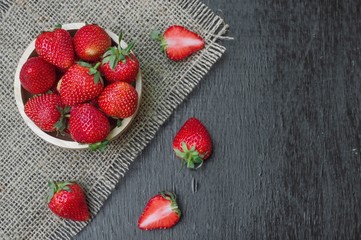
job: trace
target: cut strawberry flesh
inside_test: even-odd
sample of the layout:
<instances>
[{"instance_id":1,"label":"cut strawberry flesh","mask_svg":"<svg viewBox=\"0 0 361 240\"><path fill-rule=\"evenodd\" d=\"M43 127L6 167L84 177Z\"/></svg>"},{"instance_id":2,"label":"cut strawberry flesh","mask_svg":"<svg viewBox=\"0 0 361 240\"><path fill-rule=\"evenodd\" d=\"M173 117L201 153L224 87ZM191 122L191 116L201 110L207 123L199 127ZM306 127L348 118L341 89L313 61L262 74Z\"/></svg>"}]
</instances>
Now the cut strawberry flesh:
<instances>
[{"instance_id":1,"label":"cut strawberry flesh","mask_svg":"<svg viewBox=\"0 0 361 240\"><path fill-rule=\"evenodd\" d=\"M204 40L197 34L181 26L171 26L164 34L164 39L166 43L166 50L167 54L171 59L176 60L181 60L198 51L204 48Z\"/></svg>"},{"instance_id":2,"label":"cut strawberry flesh","mask_svg":"<svg viewBox=\"0 0 361 240\"><path fill-rule=\"evenodd\" d=\"M172 205L170 200L166 199L159 195L157 195L148 202L147 206L139 220L138 225L140 229L148 230L157 229L162 229L169 228L175 225L179 220L179 216Z\"/></svg>"}]
</instances>

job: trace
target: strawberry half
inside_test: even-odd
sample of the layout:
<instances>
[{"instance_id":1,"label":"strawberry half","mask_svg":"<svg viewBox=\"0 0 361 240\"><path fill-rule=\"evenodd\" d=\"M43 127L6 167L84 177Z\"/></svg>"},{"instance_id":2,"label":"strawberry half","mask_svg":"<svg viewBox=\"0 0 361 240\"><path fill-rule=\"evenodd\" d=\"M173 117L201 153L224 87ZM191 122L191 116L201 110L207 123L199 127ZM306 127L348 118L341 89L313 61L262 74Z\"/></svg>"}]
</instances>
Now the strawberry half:
<instances>
[{"instance_id":1,"label":"strawberry half","mask_svg":"<svg viewBox=\"0 0 361 240\"><path fill-rule=\"evenodd\" d=\"M81 27L74 36L74 46L76 54L80 59L87 61L94 61L98 60L111 45L111 39L104 29L99 26L95 24L92 24Z\"/></svg>"},{"instance_id":2,"label":"strawberry half","mask_svg":"<svg viewBox=\"0 0 361 240\"><path fill-rule=\"evenodd\" d=\"M83 103L91 100L96 97L102 92L104 86L100 73L96 70L101 63L97 63L94 67L88 63L84 62L79 62L68 69L61 79L58 84L58 89L62 100L64 104L72 106L76 104Z\"/></svg>"},{"instance_id":3,"label":"strawberry half","mask_svg":"<svg viewBox=\"0 0 361 240\"><path fill-rule=\"evenodd\" d=\"M112 47L104 53L100 70L103 75L107 81L111 83L114 82L119 82L119 81L131 83L135 80L139 71L139 62L133 53L131 52L134 46L134 42L129 43L127 47L124 50L121 46L122 33L120 33L118 47Z\"/></svg>"},{"instance_id":4,"label":"strawberry half","mask_svg":"<svg viewBox=\"0 0 361 240\"><path fill-rule=\"evenodd\" d=\"M134 87L128 83L124 82L116 82L107 86L103 91L98 98L98 104L101 110L109 116L114 118L121 119L126 118L132 116L135 112L137 108L138 100L138 94Z\"/></svg>"},{"instance_id":5,"label":"strawberry half","mask_svg":"<svg viewBox=\"0 0 361 240\"><path fill-rule=\"evenodd\" d=\"M211 138L206 128L197 118L191 118L187 120L176 135L173 141L173 148L176 154L182 161L182 163L187 165L187 167L192 169L200 167L205 160L208 159L212 152L212 143Z\"/></svg>"},{"instance_id":6,"label":"strawberry half","mask_svg":"<svg viewBox=\"0 0 361 240\"><path fill-rule=\"evenodd\" d=\"M138 221L138 227L143 230L163 229L167 229L172 227L177 224L181 216L181 212L177 205L176 198L174 194L169 192L160 192L159 194L151 198L148 202L143 212Z\"/></svg>"},{"instance_id":7,"label":"strawberry half","mask_svg":"<svg viewBox=\"0 0 361 240\"><path fill-rule=\"evenodd\" d=\"M160 41L161 47L161 51L165 51L169 59L175 61L179 61L184 59L188 57L192 54L204 48L205 44L203 38L197 34L182 26L177 25L173 25L166 30L162 36L161 32L159 30L155 30L151 33L151 37L155 40Z\"/></svg>"},{"instance_id":8,"label":"strawberry half","mask_svg":"<svg viewBox=\"0 0 361 240\"><path fill-rule=\"evenodd\" d=\"M68 68L73 65L74 61L74 54L73 41L70 34L66 30L62 29L60 24L54 31L50 32L42 32L37 38L35 44L35 49L39 56L48 62L64 70Z\"/></svg>"},{"instance_id":9,"label":"strawberry half","mask_svg":"<svg viewBox=\"0 0 361 240\"><path fill-rule=\"evenodd\" d=\"M91 150L95 150L99 148L103 150L108 141L104 139L107 137L110 131L110 124L108 118L99 110L89 103L73 106L70 112L69 125L69 130L72 137L76 142L83 143L89 143Z\"/></svg>"},{"instance_id":10,"label":"strawberry half","mask_svg":"<svg viewBox=\"0 0 361 240\"><path fill-rule=\"evenodd\" d=\"M89 221L90 217L85 197L82 189L77 183L71 182L51 182L49 181L48 185L50 189L48 193L48 206L51 211L58 216L63 218L72 220L77 221Z\"/></svg>"},{"instance_id":11,"label":"strawberry half","mask_svg":"<svg viewBox=\"0 0 361 240\"><path fill-rule=\"evenodd\" d=\"M56 80L56 68L41 58L39 57L32 57L27 60L23 66L20 72L20 81L23 87L29 92L33 94L38 94L47 92L54 84Z\"/></svg>"},{"instance_id":12,"label":"strawberry half","mask_svg":"<svg viewBox=\"0 0 361 240\"><path fill-rule=\"evenodd\" d=\"M66 125L64 116L69 112L69 108L64 108L64 104L63 104L59 95L55 94L45 94L36 96L28 100L24 107L24 111L27 116L41 129L46 132L58 131L61 132L64 130Z\"/></svg>"}]
</instances>

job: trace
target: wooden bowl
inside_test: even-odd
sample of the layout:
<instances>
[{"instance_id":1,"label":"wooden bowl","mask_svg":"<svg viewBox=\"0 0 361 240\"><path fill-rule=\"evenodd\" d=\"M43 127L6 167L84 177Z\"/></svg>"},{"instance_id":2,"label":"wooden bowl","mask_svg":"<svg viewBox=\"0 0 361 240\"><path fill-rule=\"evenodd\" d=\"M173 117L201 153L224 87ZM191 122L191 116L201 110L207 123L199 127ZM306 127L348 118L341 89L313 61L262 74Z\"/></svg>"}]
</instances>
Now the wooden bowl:
<instances>
[{"instance_id":1,"label":"wooden bowl","mask_svg":"<svg viewBox=\"0 0 361 240\"><path fill-rule=\"evenodd\" d=\"M48 133L43 131L32 122L27 116L24 111L24 105L27 101L32 95L24 89L21 85L19 76L22 68L26 61L31 57L37 56L35 49L35 40L33 40L26 49L19 61L16 71L14 83L14 90L16 103L19 111L26 124L28 125L33 132L46 141L50 143L63 148L74 149L86 149L90 146L87 144L81 144L74 141L69 134L61 135L54 132ZM112 140L119 136L129 127L137 112L139 108L141 98L142 84L142 80L141 73L139 70L135 83L135 88L138 93L138 105L137 110L131 117L123 119L120 127L116 127L116 121L109 118L111 125L111 130L107 138L108 140ZM84 26L86 23L71 23L62 25L62 28L66 30L73 36L77 30ZM105 30L112 40L114 46L118 41L118 36L114 33L108 30ZM123 40L120 44L124 49L127 45Z\"/></svg>"}]
</instances>

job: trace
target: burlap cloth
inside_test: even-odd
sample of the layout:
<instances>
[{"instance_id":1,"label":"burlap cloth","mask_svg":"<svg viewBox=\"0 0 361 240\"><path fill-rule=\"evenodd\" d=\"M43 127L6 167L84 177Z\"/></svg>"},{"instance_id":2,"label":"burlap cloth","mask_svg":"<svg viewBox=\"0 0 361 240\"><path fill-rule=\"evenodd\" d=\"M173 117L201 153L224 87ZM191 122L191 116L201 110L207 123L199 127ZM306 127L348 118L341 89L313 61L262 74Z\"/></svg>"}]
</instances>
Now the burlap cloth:
<instances>
[{"instance_id":1,"label":"burlap cloth","mask_svg":"<svg viewBox=\"0 0 361 240\"><path fill-rule=\"evenodd\" d=\"M181 103L226 49L216 42L225 32L227 27L221 18L214 14L203 4L195 0L176 1L168 0L151 0L117 1L95 0L74 1L44 0L1 0L0 5L0 143L1 148L0 159L0 239L70 239L88 224L63 220L55 216L48 210L45 199L48 179L69 180L76 180L84 186L92 217L96 214L119 180L126 172L130 164L153 137L160 126L170 115L177 105ZM116 141L111 142L105 153L82 150L66 150L50 145L35 135L26 125L19 114L15 104L13 89L13 80L18 60L27 46L42 30L51 28L57 23L86 22L96 23L117 33L122 29L125 34L125 40L136 39L135 51L140 61L144 84L141 106L137 116L130 129ZM169 61L159 50L159 44L150 39L149 33L155 26L161 30L173 24L181 24L201 34L206 42L206 48L186 61L178 63Z\"/></svg>"}]
</instances>

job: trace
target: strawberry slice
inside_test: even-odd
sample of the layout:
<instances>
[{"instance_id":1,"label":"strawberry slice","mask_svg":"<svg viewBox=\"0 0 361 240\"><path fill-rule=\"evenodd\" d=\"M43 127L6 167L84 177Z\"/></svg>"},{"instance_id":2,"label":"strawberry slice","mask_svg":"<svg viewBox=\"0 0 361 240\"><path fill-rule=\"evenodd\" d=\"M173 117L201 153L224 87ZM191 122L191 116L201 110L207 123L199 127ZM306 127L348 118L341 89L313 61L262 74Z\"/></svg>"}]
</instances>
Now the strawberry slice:
<instances>
[{"instance_id":1,"label":"strawberry slice","mask_svg":"<svg viewBox=\"0 0 361 240\"><path fill-rule=\"evenodd\" d=\"M181 212L177 204L175 194L168 192L160 192L159 194L151 198L148 202L142 214L139 219L138 223L138 227L143 230L163 229L167 229L172 227L177 224L181 216Z\"/></svg>"},{"instance_id":2,"label":"strawberry slice","mask_svg":"<svg viewBox=\"0 0 361 240\"><path fill-rule=\"evenodd\" d=\"M166 30L162 36L159 30L155 30L151 33L151 37L156 40L160 41L161 46L161 50L166 52L168 58L174 61L179 61L184 59L188 57L192 54L204 48L205 44L203 38L196 33L191 31L185 27L177 25L173 25Z\"/></svg>"}]
</instances>

